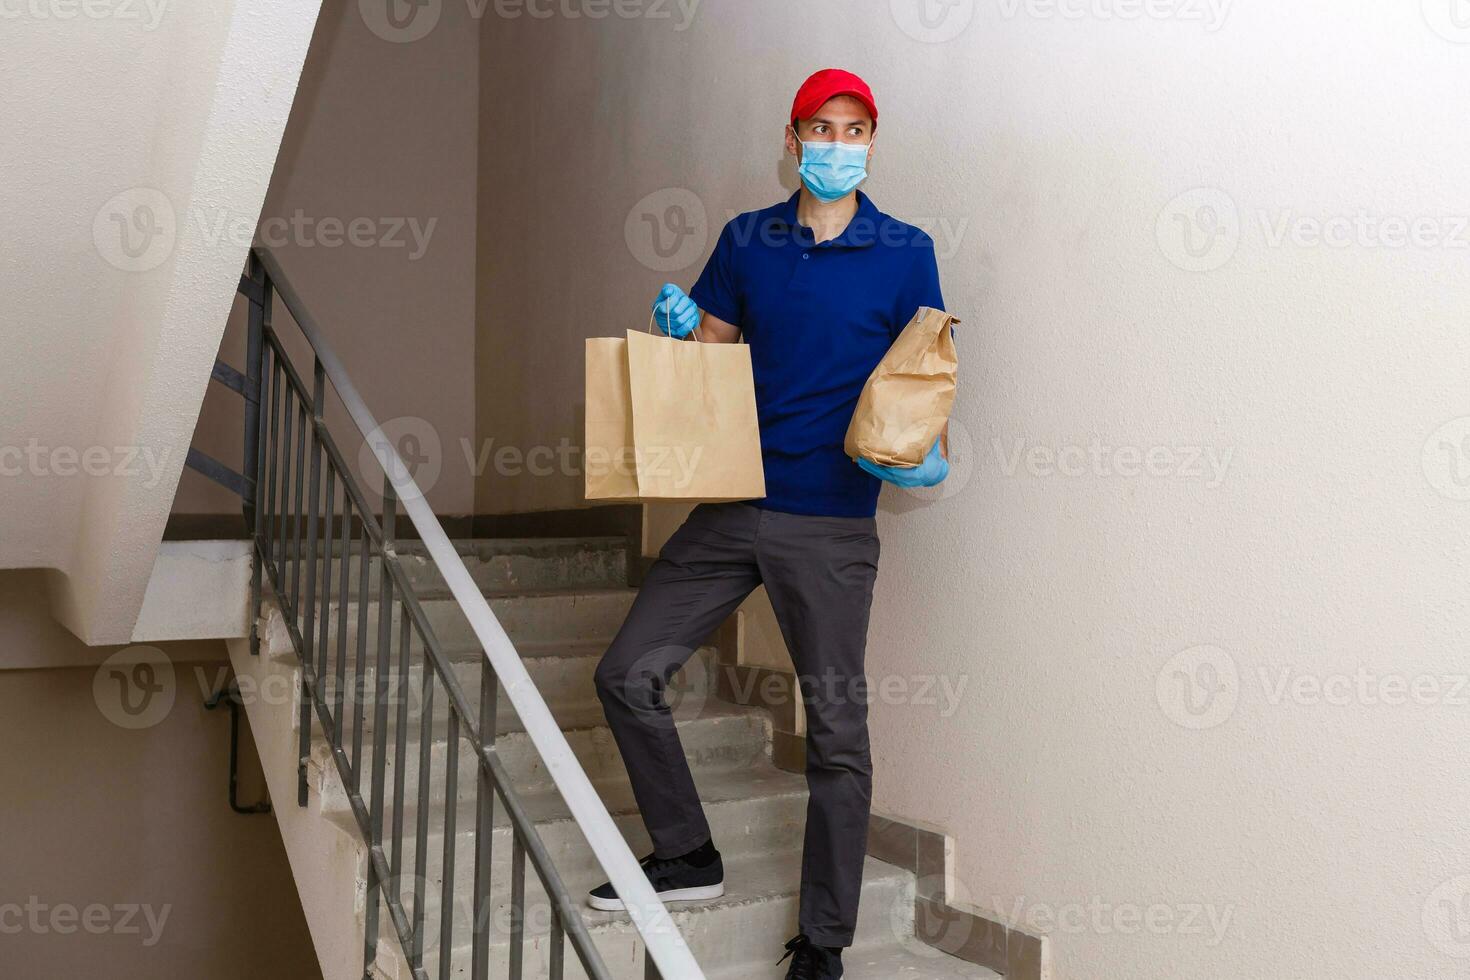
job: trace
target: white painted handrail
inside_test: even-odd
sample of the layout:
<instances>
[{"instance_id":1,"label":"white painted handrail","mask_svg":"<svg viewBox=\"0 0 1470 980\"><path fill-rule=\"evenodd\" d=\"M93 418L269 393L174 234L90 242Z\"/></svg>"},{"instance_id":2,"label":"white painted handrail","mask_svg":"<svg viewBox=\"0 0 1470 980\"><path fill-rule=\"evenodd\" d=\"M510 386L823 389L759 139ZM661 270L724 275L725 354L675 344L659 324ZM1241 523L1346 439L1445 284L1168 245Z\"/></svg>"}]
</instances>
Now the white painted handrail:
<instances>
[{"instance_id":1,"label":"white painted handrail","mask_svg":"<svg viewBox=\"0 0 1470 980\"><path fill-rule=\"evenodd\" d=\"M617 892L663 977L673 980L704 980L703 972L575 756L509 638L390 440L382 437L379 426L273 254L265 247L256 247L272 282L318 357L325 374L374 453L482 647L486 657L573 816Z\"/></svg>"}]
</instances>

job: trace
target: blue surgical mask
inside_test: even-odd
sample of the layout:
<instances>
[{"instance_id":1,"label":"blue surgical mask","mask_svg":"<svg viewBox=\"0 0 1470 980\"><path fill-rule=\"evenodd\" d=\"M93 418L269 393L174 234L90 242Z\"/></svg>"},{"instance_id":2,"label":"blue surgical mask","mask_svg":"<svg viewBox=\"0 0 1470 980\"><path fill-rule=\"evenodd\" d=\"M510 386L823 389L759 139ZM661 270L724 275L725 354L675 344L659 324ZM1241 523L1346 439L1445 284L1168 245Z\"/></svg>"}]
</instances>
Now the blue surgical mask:
<instances>
[{"instance_id":1,"label":"blue surgical mask","mask_svg":"<svg viewBox=\"0 0 1470 980\"><path fill-rule=\"evenodd\" d=\"M805 186L821 201L831 203L846 197L867 178L867 161L870 144L852 144L840 142L803 142L801 144L803 150L798 172Z\"/></svg>"}]
</instances>

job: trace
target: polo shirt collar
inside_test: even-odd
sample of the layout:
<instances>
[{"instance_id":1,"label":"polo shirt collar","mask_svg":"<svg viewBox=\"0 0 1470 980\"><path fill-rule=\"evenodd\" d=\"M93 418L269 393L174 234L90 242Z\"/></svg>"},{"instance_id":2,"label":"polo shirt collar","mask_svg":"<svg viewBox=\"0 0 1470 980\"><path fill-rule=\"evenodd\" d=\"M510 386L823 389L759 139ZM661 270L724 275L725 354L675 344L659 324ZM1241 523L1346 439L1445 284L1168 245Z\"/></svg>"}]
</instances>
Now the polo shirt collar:
<instances>
[{"instance_id":1,"label":"polo shirt collar","mask_svg":"<svg viewBox=\"0 0 1470 980\"><path fill-rule=\"evenodd\" d=\"M855 248L872 247L876 242L879 225L884 216L860 189L857 193L858 210L841 235L816 247ZM811 230L799 222L797 213L801 190L797 190L783 205L778 206L775 217L787 227L810 238Z\"/></svg>"}]
</instances>

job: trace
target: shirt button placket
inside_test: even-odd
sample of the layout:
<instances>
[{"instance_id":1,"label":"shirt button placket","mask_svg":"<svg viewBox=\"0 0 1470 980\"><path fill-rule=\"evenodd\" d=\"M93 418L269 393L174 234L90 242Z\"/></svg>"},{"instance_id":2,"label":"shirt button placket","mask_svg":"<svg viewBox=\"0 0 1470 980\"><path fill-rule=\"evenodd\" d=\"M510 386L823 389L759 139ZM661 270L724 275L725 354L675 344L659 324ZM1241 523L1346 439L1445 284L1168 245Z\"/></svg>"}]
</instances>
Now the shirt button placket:
<instances>
[{"instance_id":1,"label":"shirt button placket","mask_svg":"<svg viewBox=\"0 0 1470 980\"><path fill-rule=\"evenodd\" d=\"M802 249L800 260L796 264L793 270L792 281L792 286L804 286L809 279L808 270L812 268L809 264L815 246L805 241L800 241L799 245Z\"/></svg>"}]
</instances>

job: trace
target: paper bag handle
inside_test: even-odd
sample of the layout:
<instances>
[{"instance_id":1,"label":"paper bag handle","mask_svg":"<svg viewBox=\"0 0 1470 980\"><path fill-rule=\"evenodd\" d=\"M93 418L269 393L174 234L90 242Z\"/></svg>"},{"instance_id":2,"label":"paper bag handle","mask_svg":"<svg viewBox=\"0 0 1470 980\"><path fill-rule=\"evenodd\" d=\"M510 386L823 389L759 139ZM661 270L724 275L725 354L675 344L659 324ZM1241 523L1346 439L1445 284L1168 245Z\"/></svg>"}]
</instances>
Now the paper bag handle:
<instances>
[{"instance_id":1,"label":"paper bag handle","mask_svg":"<svg viewBox=\"0 0 1470 980\"><path fill-rule=\"evenodd\" d=\"M654 331L654 327L656 318L656 310L651 310L650 317L650 321L647 330L651 335ZM692 331L696 341L702 343L702 339L699 335L699 328L697 324ZM671 310L670 300L666 298L665 305L666 320Z\"/></svg>"}]
</instances>

